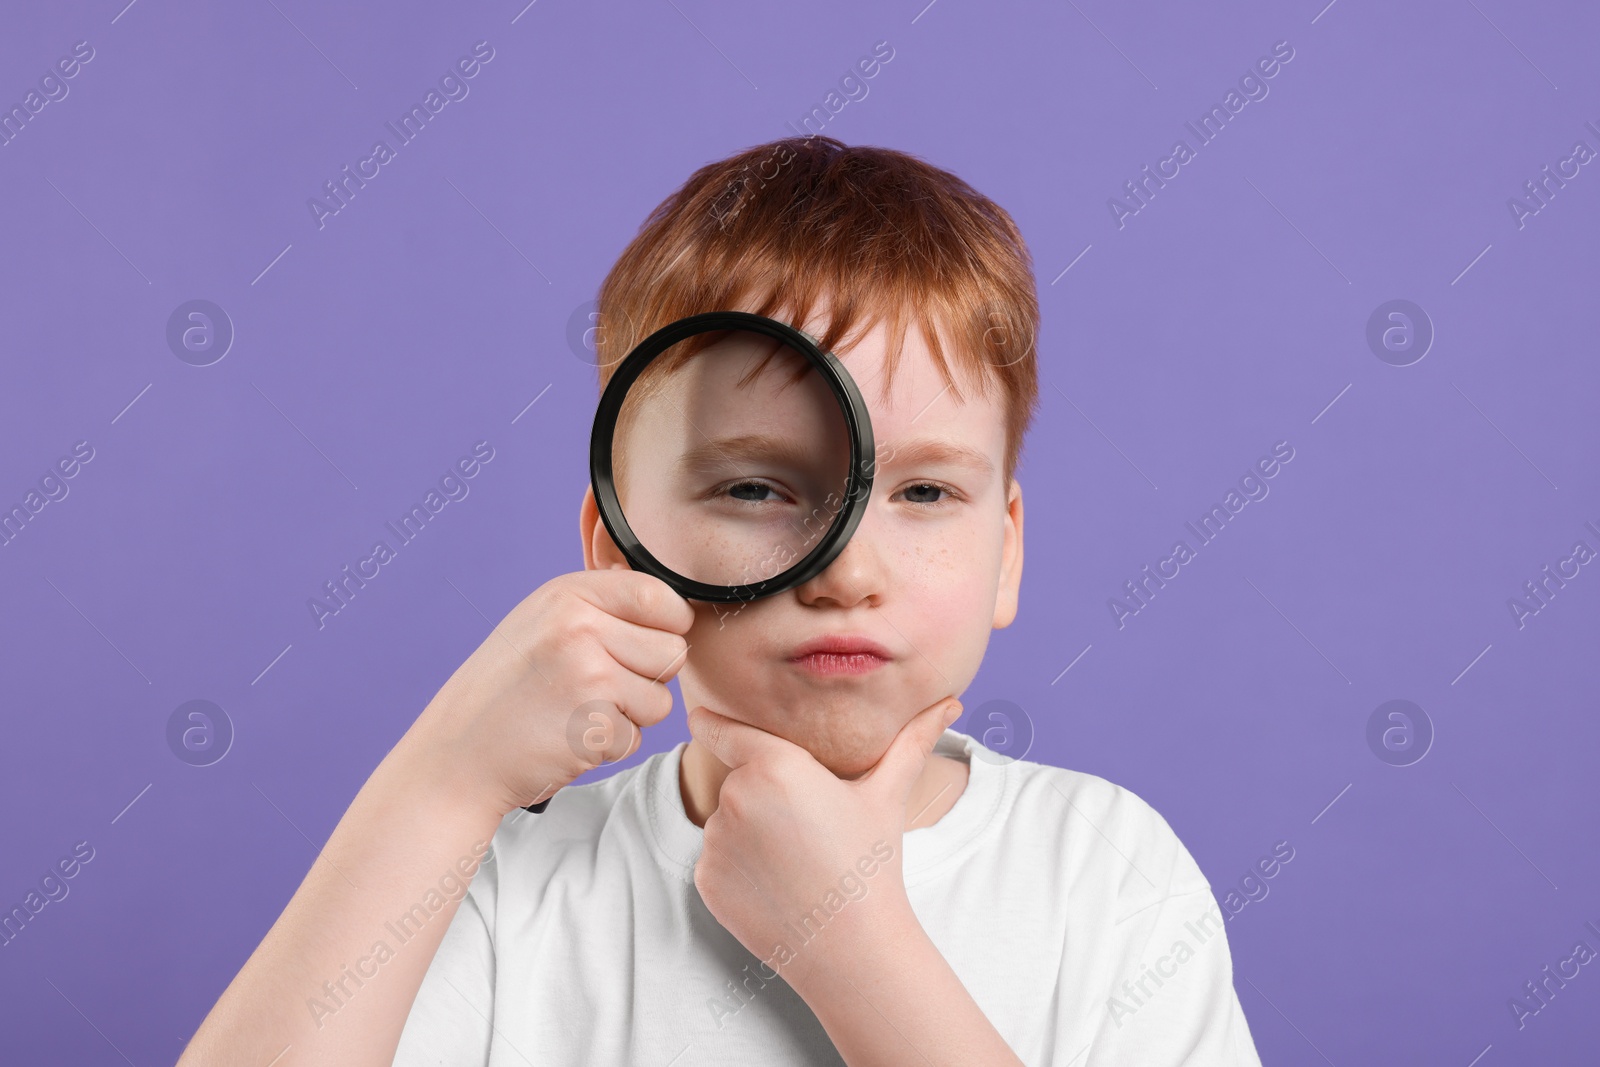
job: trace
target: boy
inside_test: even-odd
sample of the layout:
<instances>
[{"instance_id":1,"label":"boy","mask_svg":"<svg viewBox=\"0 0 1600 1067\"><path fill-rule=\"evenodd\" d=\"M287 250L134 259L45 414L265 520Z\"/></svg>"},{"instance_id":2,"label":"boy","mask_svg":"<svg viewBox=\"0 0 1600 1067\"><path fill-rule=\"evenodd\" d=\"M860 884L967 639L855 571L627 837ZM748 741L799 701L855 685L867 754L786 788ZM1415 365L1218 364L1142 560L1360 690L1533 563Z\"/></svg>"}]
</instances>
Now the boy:
<instances>
[{"instance_id":1,"label":"boy","mask_svg":"<svg viewBox=\"0 0 1600 1067\"><path fill-rule=\"evenodd\" d=\"M586 492L580 511L585 570L550 580L519 604L448 681L362 789L288 907L198 1032L182 1063L295 1064L864 1064L1259 1065L1236 994L1222 918L1203 875L1162 817L1131 792L1088 774L1005 758L950 727L993 630L1016 617L1023 551L1022 490L1013 475L1036 397L1037 306L1029 254L1010 216L957 178L902 153L813 137L759 146L703 168L651 215L600 289L602 382L634 343L668 322L704 310L745 310L791 321L841 358L867 400L879 453L868 509L841 555L804 585L738 608L684 601L656 578L628 569ZM678 677L693 740L595 783L569 784L586 769L627 757L672 709L671 677Z\"/></svg>"}]
</instances>

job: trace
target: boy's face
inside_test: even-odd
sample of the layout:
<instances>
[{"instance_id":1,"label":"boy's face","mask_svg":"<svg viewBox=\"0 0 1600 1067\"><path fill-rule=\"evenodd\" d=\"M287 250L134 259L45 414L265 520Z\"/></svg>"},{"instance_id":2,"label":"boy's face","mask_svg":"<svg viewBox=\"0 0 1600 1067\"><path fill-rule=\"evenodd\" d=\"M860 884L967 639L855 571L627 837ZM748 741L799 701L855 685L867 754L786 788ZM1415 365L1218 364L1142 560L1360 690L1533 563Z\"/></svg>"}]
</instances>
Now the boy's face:
<instances>
[{"instance_id":1,"label":"boy's face","mask_svg":"<svg viewBox=\"0 0 1600 1067\"><path fill-rule=\"evenodd\" d=\"M892 384L884 395L882 370L889 340L881 322L840 358L857 383L870 412L877 454L872 491L859 525L838 557L821 573L792 590L743 604L692 603L697 619L687 638L691 650L677 677L687 706L702 705L797 743L840 777L853 777L872 767L908 720L945 695L961 695L978 670L991 631L1014 619L1022 558L1021 487L1001 482L1006 443L1005 411L998 388L982 399L966 380L959 379L965 401L956 403L916 327L908 331ZM863 638L881 647L887 657L795 657L800 645L830 636ZM622 558L598 522L590 531L592 566L614 565ZM822 307L805 329L820 337L827 309Z\"/></svg>"}]
</instances>

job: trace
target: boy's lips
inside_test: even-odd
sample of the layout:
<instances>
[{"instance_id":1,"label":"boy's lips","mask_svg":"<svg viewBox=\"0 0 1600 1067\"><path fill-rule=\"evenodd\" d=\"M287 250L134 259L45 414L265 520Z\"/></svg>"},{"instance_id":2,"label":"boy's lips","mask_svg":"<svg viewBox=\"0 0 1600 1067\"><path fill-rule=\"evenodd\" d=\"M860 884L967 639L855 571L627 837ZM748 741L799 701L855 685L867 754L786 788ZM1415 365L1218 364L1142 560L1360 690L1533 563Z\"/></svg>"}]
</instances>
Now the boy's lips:
<instances>
[{"instance_id":1,"label":"boy's lips","mask_svg":"<svg viewBox=\"0 0 1600 1067\"><path fill-rule=\"evenodd\" d=\"M789 654L791 660L815 654L868 654L887 661L895 657L882 645L862 635L848 634L831 634L817 637L798 646Z\"/></svg>"},{"instance_id":2,"label":"boy's lips","mask_svg":"<svg viewBox=\"0 0 1600 1067\"><path fill-rule=\"evenodd\" d=\"M865 674L889 663L894 657L884 646L864 636L844 634L840 635L825 635L803 643L790 653L789 662L811 673L824 675Z\"/></svg>"}]
</instances>

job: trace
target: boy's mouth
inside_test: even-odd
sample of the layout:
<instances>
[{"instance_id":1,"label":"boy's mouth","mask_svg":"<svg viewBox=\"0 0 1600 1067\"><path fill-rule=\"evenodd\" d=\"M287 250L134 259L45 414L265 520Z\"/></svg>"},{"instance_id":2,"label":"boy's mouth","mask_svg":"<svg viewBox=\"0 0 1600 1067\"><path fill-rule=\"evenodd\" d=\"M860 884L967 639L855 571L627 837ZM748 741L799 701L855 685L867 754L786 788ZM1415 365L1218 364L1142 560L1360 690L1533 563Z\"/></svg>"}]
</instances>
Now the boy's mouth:
<instances>
[{"instance_id":1,"label":"boy's mouth","mask_svg":"<svg viewBox=\"0 0 1600 1067\"><path fill-rule=\"evenodd\" d=\"M867 674L891 662L893 658L887 649L878 643L860 635L825 635L798 646L790 655L789 662L809 673L825 676Z\"/></svg>"}]
</instances>

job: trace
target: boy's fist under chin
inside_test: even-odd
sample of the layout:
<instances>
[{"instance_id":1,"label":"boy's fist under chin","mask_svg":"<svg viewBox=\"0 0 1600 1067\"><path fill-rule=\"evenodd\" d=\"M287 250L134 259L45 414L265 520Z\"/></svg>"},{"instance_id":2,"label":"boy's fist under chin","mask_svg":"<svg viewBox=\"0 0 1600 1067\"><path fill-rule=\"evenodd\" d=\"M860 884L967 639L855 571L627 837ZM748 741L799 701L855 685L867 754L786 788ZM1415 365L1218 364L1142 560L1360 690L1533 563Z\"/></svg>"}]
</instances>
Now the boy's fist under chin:
<instances>
[{"instance_id":1,"label":"boy's fist under chin","mask_svg":"<svg viewBox=\"0 0 1600 1067\"><path fill-rule=\"evenodd\" d=\"M703 848L695 867L694 883L711 915L769 968L778 970L803 997L813 975L846 971L855 937L830 934L813 946L800 940L806 920L882 933L915 922L903 881L903 838L910 795L941 734L962 712L960 700L946 696L910 719L870 770L854 779L839 779L804 749L776 735L700 706L687 714L691 734L730 770L720 787L715 809L705 822Z\"/></svg>"},{"instance_id":2,"label":"boy's fist under chin","mask_svg":"<svg viewBox=\"0 0 1600 1067\"><path fill-rule=\"evenodd\" d=\"M493 805L499 814L542 800L589 769L630 756L642 742L641 730L667 717L674 701L667 684L685 661L687 634L695 619L693 607L660 579L629 569L575 571L549 580L514 607L440 689L402 741L408 759L420 760L479 802Z\"/></svg>"}]
</instances>

